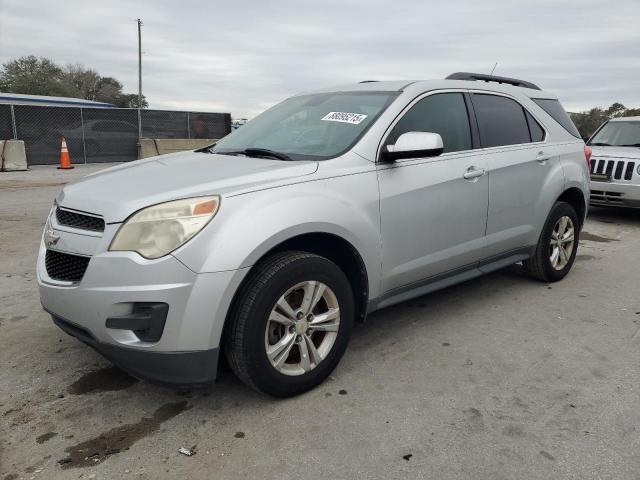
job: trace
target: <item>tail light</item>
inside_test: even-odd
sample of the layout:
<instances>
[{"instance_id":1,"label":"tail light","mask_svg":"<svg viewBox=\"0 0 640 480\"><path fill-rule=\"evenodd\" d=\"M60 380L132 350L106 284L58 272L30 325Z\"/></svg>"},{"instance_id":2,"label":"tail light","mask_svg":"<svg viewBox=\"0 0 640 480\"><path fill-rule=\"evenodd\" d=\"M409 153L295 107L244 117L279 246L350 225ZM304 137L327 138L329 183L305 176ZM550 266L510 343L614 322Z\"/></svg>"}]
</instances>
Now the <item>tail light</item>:
<instances>
[{"instance_id":1,"label":"tail light","mask_svg":"<svg viewBox=\"0 0 640 480\"><path fill-rule=\"evenodd\" d=\"M590 146L586 145L584 145L584 152L585 158L588 168L590 168L590 163L592 155L592 149Z\"/></svg>"}]
</instances>

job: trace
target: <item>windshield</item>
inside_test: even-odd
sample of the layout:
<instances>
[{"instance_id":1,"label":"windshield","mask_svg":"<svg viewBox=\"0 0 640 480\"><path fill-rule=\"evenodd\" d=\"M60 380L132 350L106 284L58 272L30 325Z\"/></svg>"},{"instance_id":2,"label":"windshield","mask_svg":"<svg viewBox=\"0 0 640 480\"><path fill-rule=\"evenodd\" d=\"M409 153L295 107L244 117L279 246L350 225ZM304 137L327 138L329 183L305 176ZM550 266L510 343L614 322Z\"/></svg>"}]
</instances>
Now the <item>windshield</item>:
<instances>
[{"instance_id":1,"label":"windshield","mask_svg":"<svg viewBox=\"0 0 640 480\"><path fill-rule=\"evenodd\" d=\"M609 122L600 129L589 142L589 145L600 146L627 146L640 147L640 121L631 122L621 121Z\"/></svg>"},{"instance_id":2,"label":"windshield","mask_svg":"<svg viewBox=\"0 0 640 480\"><path fill-rule=\"evenodd\" d=\"M325 93L292 97L266 111L217 143L211 151L215 153L241 153L247 149L264 149L284 154L294 160L321 160L339 156L353 146L398 94L394 92L348 92L346 93Z\"/></svg>"}]
</instances>

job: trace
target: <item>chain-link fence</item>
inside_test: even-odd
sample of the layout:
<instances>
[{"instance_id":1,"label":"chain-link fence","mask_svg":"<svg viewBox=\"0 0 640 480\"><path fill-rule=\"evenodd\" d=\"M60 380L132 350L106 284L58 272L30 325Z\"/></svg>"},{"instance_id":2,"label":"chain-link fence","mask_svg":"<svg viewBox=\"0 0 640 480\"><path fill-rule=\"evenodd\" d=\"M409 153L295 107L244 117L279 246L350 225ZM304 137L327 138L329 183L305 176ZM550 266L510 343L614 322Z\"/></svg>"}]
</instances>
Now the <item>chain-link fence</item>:
<instances>
[{"instance_id":1,"label":"chain-link fence","mask_svg":"<svg viewBox=\"0 0 640 480\"><path fill-rule=\"evenodd\" d=\"M73 163L112 162L132 161L138 158L138 138L178 138L182 139L197 138L219 139L231 132L231 118L229 113L215 113L107 108L85 108L23 105L0 105L0 139L24 139L28 164L57 164L59 159L61 136L66 138Z\"/></svg>"},{"instance_id":2,"label":"chain-link fence","mask_svg":"<svg viewBox=\"0 0 640 480\"><path fill-rule=\"evenodd\" d=\"M11 109L9 105L0 105L0 140L8 139L12 139L14 137L13 132L11 114Z\"/></svg>"}]
</instances>

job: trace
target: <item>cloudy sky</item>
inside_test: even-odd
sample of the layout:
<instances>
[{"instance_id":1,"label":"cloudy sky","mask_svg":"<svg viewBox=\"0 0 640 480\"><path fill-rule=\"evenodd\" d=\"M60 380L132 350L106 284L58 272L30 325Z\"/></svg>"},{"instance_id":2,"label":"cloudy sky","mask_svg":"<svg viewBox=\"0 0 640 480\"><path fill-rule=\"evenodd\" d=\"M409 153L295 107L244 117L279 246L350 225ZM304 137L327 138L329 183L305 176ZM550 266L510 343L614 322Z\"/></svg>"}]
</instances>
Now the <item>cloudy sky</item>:
<instances>
[{"instance_id":1,"label":"cloudy sky","mask_svg":"<svg viewBox=\"0 0 640 480\"><path fill-rule=\"evenodd\" d=\"M184 109L231 112L234 117L252 116L295 92L368 79L420 79L441 78L454 71L474 71L488 73L497 61L496 74L527 79L559 95L567 110L576 111L619 101L628 106L640 107L640 0L593 1L589 0L541 0L526 2L519 0L449 0L443 1L313 0L137 1L113 0L0 0L0 63L27 54L48 57L59 63L81 63L105 76L117 77L129 92L137 92L137 44L136 17L143 18L143 88L152 108Z\"/></svg>"}]
</instances>

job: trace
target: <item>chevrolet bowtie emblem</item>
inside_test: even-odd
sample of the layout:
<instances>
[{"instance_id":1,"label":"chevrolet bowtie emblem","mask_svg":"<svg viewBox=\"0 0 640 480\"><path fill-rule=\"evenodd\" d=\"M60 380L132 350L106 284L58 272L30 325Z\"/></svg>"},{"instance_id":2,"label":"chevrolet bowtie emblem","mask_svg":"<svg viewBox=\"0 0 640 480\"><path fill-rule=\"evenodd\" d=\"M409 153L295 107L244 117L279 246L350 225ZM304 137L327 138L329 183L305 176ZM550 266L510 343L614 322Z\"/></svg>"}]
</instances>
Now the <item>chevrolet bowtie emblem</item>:
<instances>
[{"instance_id":1,"label":"chevrolet bowtie emblem","mask_svg":"<svg viewBox=\"0 0 640 480\"><path fill-rule=\"evenodd\" d=\"M53 230L49 228L49 229L45 230L44 237L44 241L46 246L48 247L52 247L56 245L60 238L59 236L55 234Z\"/></svg>"}]
</instances>

